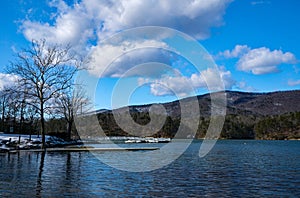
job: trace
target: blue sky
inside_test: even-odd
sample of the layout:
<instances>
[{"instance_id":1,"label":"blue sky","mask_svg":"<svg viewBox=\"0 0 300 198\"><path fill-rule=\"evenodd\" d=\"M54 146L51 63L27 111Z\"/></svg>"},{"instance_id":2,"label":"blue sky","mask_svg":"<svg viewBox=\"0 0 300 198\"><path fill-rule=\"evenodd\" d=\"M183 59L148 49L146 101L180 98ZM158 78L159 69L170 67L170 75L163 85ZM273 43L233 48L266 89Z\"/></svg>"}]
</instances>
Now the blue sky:
<instances>
[{"instance_id":1,"label":"blue sky","mask_svg":"<svg viewBox=\"0 0 300 198\"><path fill-rule=\"evenodd\" d=\"M91 56L94 60L89 67L93 68L86 74L97 79L102 73L99 83L90 87L95 95L95 102L96 108L109 108L126 105L122 102L117 100L111 105L112 95L119 79L127 78L134 90L127 100L131 104L142 104L156 102L164 102L195 94L208 93L204 81L214 85L217 73L224 84L224 88L232 90L263 92L300 89L300 83L300 37L300 22L299 1L289 0L285 1L279 0L213 0L209 1L201 0L194 0L181 1L177 0L129 1L92 0L70 1L55 0L40 1L4 0L0 9L0 49L1 53L0 66L0 88L9 83L13 83L14 76L5 74L5 68L14 58L13 53L30 44L31 39L45 38L50 43L70 43L74 46L74 50L84 56ZM210 66L200 71L185 57L181 57L183 49L189 51L190 55L194 53L187 40L179 40L175 37L161 38L156 38L152 35L146 40L135 39L140 33L131 34L129 44L122 38L120 42L112 44L102 41L115 34L131 28L142 26L157 26L171 28L179 31L193 38L213 57L218 71ZM147 64L140 67L135 74L124 76L131 69L148 62L157 62L153 65ZM109 58L114 58L118 54L123 55L108 66ZM189 85L195 87L195 92L190 92ZM177 45L184 46L179 50L173 47ZM115 95L122 96L122 90ZM198 58L199 54L194 56Z\"/></svg>"}]
</instances>

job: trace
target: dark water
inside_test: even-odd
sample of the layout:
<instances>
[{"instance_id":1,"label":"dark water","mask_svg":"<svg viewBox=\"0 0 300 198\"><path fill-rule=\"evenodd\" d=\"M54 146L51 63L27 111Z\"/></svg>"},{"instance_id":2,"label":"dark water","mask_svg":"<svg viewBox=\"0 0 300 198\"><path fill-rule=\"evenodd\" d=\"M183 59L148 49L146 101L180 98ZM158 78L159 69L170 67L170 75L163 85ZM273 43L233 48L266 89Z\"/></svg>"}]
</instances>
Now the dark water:
<instances>
[{"instance_id":1,"label":"dark water","mask_svg":"<svg viewBox=\"0 0 300 198\"><path fill-rule=\"evenodd\" d=\"M161 169L149 172L135 173L122 171L112 168L98 160L94 155L88 152L49 152L45 154L30 152L25 152L13 154L0 154L0 197L107 197L111 196L130 197L205 197L300 197L300 141L231 141L219 141L211 152L203 158L198 158L198 152L201 142L194 142L181 157L171 164ZM114 155L126 155L126 152L114 152ZM103 152L98 155L111 155L111 152Z\"/></svg>"}]
</instances>

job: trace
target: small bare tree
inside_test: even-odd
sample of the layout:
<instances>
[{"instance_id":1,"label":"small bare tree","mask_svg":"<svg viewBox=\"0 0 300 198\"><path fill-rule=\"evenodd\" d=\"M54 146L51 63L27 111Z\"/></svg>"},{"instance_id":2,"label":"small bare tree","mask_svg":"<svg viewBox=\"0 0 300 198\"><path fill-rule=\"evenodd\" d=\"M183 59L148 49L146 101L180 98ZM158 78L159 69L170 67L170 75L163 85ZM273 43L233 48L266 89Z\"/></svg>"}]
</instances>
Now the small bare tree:
<instances>
[{"instance_id":1,"label":"small bare tree","mask_svg":"<svg viewBox=\"0 0 300 198\"><path fill-rule=\"evenodd\" d=\"M7 107L9 107L10 99L10 92L8 88L3 88L5 89L1 90L0 95L0 105L1 109L0 107L1 115L1 130L4 131L5 129L5 125L4 127L5 121L5 117L8 112L9 108Z\"/></svg>"},{"instance_id":2,"label":"small bare tree","mask_svg":"<svg viewBox=\"0 0 300 198\"><path fill-rule=\"evenodd\" d=\"M67 136L69 140L71 139L71 135L72 129L74 123L75 115L77 114L81 114L86 112L90 109L88 107L90 103L89 99L87 98L85 93L83 89L82 90L82 85L74 85L76 86L76 90L74 90L74 86L71 87L63 92L61 96L56 98L57 108L57 113L63 115L63 116L67 123Z\"/></svg>"},{"instance_id":3,"label":"small bare tree","mask_svg":"<svg viewBox=\"0 0 300 198\"><path fill-rule=\"evenodd\" d=\"M72 129L74 123L75 115L77 114L81 114L86 112L89 110L88 107L90 103L90 101L87 97L83 89L82 90L82 85L75 85L76 87L76 91L73 86L63 92L60 96L56 98L56 102L57 106L56 109L56 113L62 115L66 121L67 123L67 132L68 136L67 136L70 141L71 137Z\"/></svg>"},{"instance_id":4,"label":"small bare tree","mask_svg":"<svg viewBox=\"0 0 300 198\"><path fill-rule=\"evenodd\" d=\"M70 55L70 46L65 47L58 45L47 45L45 40L41 40L37 41L32 41L31 47L23 50L16 55L16 61L11 63L7 70L8 72L19 76L18 85L20 87L19 92L25 92L28 97L29 104L36 108L40 116L41 131L42 139L42 148L45 148L45 115L53 106L53 100L63 91L69 88L73 84L71 82L75 73L77 72L79 66L75 60L74 56Z\"/></svg>"}]
</instances>

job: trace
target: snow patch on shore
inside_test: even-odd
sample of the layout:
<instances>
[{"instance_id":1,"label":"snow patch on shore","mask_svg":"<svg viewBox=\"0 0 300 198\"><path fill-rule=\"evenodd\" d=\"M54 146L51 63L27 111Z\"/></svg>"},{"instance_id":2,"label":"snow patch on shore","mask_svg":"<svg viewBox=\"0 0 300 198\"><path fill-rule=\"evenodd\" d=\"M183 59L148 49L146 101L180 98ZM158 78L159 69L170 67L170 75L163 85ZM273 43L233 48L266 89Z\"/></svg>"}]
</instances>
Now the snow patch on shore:
<instances>
[{"instance_id":1,"label":"snow patch on shore","mask_svg":"<svg viewBox=\"0 0 300 198\"><path fill-rule=\"evenodd\" d=\"M0 151L14 150L17 149L26 149L41 148L42 139L42 135L33 135L13 134L8 134L0 133ZM46 135L45 138L46 146L48 147L61 146L68 144L70 144L70 142L66 142L66 141L60 138L54 136L50 136Z\"/></svg>"}]
</instances>

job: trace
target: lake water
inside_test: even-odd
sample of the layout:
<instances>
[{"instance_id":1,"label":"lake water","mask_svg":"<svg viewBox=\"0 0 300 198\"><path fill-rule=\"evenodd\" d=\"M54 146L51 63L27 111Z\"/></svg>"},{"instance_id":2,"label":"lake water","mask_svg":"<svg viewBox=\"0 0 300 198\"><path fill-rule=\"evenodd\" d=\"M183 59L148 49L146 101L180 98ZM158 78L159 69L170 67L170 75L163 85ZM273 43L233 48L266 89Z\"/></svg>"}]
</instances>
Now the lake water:
<instances>
[{"instance_id":1,"label":"lake water","mask_svg":"<svg viewBox=\"0 0 300 198\"><path fill-rule=\"evenodd\" d=\"M107 165L102 162L90 152L48 152L44 155L36 152L24 152L13 154L0 154L0 197L107 197L111 196L132 197L156 197L160 196L171 197L246 197L300 197L300 141L257 141L235 140L220 140L209 154L203 158L199 158L198 154L201 141L194 141L185 153L175 161L167 166L150 172L143 172L137 173L118 170ZM100 152L104 157L126 155L127 152ZM149 146L149 144L141 145L137 146ZM159 146L151 144L150 146Z\"/></svg>"}]
</instances>

